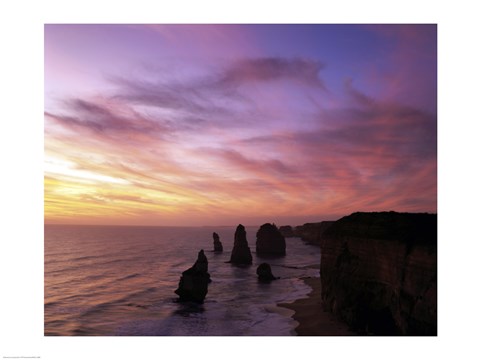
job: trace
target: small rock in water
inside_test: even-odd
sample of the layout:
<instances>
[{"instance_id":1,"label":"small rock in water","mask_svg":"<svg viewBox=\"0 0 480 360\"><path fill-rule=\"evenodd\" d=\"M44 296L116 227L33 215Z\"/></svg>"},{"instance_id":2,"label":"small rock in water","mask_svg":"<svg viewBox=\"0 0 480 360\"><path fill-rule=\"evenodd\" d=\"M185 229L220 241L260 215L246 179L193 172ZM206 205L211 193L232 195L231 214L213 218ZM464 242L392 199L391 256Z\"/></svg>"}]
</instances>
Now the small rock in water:
<instances>
[{"instance_id":1,"label":"small rock in water","mask_svg":"<svg viewBox=\"0 0 480 360\"><path fill-rule=\"evenodd\" d=\"M270 281L278 279L277 277L273 276L270 265L267 263L263 263L258 266L258 267L256 272L260 281L265 282L270 282Z\"/></svg>"}]
</instances>

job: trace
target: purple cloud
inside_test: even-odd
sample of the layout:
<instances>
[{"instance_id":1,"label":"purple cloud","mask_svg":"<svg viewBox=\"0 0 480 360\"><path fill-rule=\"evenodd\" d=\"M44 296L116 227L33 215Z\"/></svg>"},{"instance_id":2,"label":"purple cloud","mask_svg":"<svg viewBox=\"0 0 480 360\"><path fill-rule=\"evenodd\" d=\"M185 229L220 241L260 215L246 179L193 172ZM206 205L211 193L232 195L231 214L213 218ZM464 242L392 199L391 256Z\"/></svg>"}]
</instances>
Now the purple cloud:
<instances>
[{"instance_id":1,"label":"purple cloud","mask_svg":"<svg viewBox=\"0 0 480 360\"><path fill-rule=\"evenodd\" d=\"M293 58L294 59L275 57L268 58L246 59L235 62L232 66L227 69L220 79L220 84L229 85L236 85L251 82L261 82L272 81L280 79L286 79L299 82L308 85L324 89L325 87L318 75L321 70L325 67L324 64L318 61L309 59Z\"/></svg>"}]
</instances>

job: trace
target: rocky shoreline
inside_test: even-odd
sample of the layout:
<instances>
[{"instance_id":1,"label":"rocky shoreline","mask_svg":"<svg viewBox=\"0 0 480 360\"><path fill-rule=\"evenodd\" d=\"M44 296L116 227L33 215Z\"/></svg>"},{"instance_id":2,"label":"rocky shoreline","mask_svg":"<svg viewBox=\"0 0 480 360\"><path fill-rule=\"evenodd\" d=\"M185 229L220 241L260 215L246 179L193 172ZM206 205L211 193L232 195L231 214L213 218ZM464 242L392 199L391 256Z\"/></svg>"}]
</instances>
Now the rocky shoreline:
<instances>
[{"instance_id":1,"label":"rocky shoreline","mask_svg":"<svg viewBox=\"0 0 480 360\"><path fill-rule=\"evenodd\" d=\"M325 311L347 324L350 329L359 335L394 335L435 336L437 332L437 215L424 213L373 212L375 213L354 213L334 222L309 223L294 228L285 226L279 229L321 248L321 260L320 279L306 279L305 281L314 289L309 297L286 307L292 308L297 307L298 313L293 317L300 320L299 334L310 335L321 334L310 325L302 325L306 322L310 324Z\"/></svg>"}]
</instances>

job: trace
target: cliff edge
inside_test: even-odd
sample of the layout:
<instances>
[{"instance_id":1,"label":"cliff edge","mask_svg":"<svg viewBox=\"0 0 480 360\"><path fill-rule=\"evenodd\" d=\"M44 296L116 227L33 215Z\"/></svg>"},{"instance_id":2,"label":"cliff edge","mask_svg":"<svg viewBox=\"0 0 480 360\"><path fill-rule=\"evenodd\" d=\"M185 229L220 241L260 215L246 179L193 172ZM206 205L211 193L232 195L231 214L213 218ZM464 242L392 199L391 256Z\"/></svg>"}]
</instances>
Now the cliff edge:
<instances>
[{"instance_id":1,"label":"cliff edge","mask_svg":"<svg viewBox=\"0 0 480 360\"><path fill-rule=\"evenodd\" d=\"M304 225L296 226L293 233L295 237L299 237L308 244L313 245L320 246L321 240L324 233L335 221L323 221L316 223L305 223Z\"/></svg>"},{"instance_id":2,"label":"cliff edge","mask_svg":"<svg viewBox=\"0 0 480 360\"><path fill-rule=\"evenodd\" d=\"M344 217L330 225L323 233L319 240L321 248L321 266L322 302L325 309L332 312L349 324L352 329L362 334L387 335L437 335L437 215L388 212L378 213L357 213Z\"/></svg>"}]
</instances>

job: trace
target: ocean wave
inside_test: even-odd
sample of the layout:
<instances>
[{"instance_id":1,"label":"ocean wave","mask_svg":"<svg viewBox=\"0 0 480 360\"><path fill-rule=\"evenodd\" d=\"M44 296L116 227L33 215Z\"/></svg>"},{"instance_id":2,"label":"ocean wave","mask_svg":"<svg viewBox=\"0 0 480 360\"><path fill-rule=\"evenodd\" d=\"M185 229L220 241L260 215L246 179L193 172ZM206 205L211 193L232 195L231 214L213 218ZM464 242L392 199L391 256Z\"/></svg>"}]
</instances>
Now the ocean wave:
<instances>
[{"instance_id":1,"label":"ocean wave","mask_svg":"<svg viewBox=\"0 0 480 360\"><path fill-rule=\"evenodd\" d=\"M118 298L95 305L84 311L80 315L80 317L88 317L88 316L104 312L105 311L112 307L115 307L121 305L128 306L132 306L132 300L139 297L141 297L158 289L155 287L151 287L144 290L138 291L123 297ZM143 308L147 308L148 306L141 304L135 304L136 307Z\"/></svg>"},{"instance_id":2,"label":"ocean wave","mask_svg":"<svg viewBox=\"0 0 480 360\"><path fill-rule=\"evenodd\" d=\"M314 253L301 241L289 241L287 245L287 257L269 261L275 276L281 277L278 281L267 284L259 284L255 269L261 261L254 256L254 265L240 268L224 263L230 258L230 250L216 255L206 251L212 280L203 307L204 311L196 311L175 301L179 298L174 293L182 272L192 266L199 250L211 248L211 228L202 231L196 228L175 229L175 234L164 228L153 229L113 227L107 229L111 234L106 237L105 228L91 228L85 230L82 239L73 231L67 234L70 240L67 247L64 242L65 234L52 240L46 237L45 242L50 250L67 254L60 259L45 254L45 334L52 335L229 335L288 335L289 329L293 329L289 316L276 311L275 304L279 302L290 302L310 291L309 287L296 278L318 274L318 270L305 268L304 264L318 263L319 252ZM222 239L233 239L234 229L217 230ZM105 241L85 241L98 238L100 230ZM72 252L65 252L68 247Z\"/></svg>"},{"instance_id":3,"label":"ocean wave","mask_svg":"<svg viewBox=\"0 0 480 360\"><path fill-rule=\"evenodd\" d=\"M116 279L116 281L120 281L127 280L133 278L135 278L140 276L142 275L138 273L134 273L134 274L127 275L127 276Z\"/></svg>"}]
</instances>

